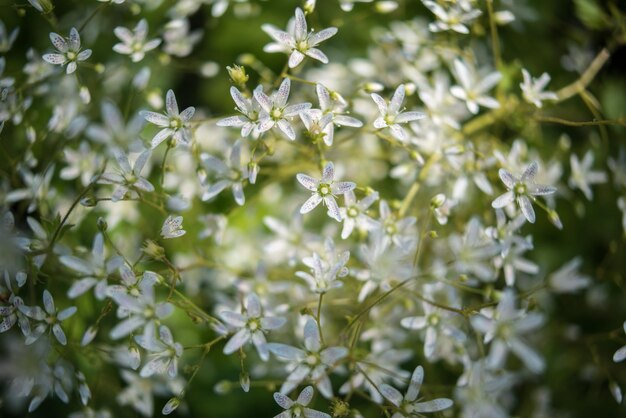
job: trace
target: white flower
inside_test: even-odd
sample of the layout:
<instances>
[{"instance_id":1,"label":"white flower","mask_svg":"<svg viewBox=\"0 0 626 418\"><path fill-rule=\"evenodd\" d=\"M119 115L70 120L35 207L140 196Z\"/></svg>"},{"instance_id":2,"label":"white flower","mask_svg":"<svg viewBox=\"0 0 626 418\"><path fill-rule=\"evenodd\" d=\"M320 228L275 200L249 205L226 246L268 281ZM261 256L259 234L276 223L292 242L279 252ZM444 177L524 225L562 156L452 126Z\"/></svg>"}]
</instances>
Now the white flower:
<instances>
[{"instance_id":1,"label":"white flower","mask_svg":"<svg viewBox=\"0 0 626 418\"><path fill-rule=\"evenodd\" d=\"M363 125L361 121L355 118L342 114L346 106L345 100L335 93L331 94L322 84L316 84L316 91L321 109L313 109L300 113L300 116L307 129L313 136L322 135L325 145L332 146L334 137L334 126L341 126L360 127ZM333 97L338 97L338 100L333 100ZM338 105L334 104L338 101Z\"/></svg>"},{"instance_id":2,"label":"white flower","mask_svg":"<svg viewBox=\"0 0 626 418\"><path fill-rule=\"evenodd\" d=\"M59 53L53 53L45 54L41 57L48 63L62 66L67 64L66 71L67 75L73 73L77 68L77 63L87 60L92 55L92 50L90 49L80 50L81 43L79 34L76 28L71 28L68 41L56 33L52 32L50 34L51 41Z\"/></svg>"},{"instance_id":3,"label":"white flower","mask_svg":"<svg viewBox=\"0 0 626 418\"><path fill-rule=\"evenodd\" d=\"M38 306L30 307L23 305L19 306L20 311L25 315L39 322L26 338L26 344L32 344L50 327L58 342L62 345L67 345L67 339L60 325L60 323L75 314L78 309L74 306L70 307L58 312L55 306L53 298L51 294L48 290L44 290L43 295L43 302L45 311Z\"/></svg>"},{"instance_id":4,"label":"white flower","mask_svg":"<svg viewBox=\"0 0 626 418\"><path fill-rule=\"evenodd\" d=\"M412 229L418 219L411 217L398 218L397 214L392 212L386 200L381 200L379 204L379 218L371 223L371 231L382 239L384 248L388 243L392 243L407 253L417 242L416 235Z\"/></svg>"},{"instance_id":5,"label":"white flower","mask_svg":"<svg viewBox=\"0 0 626 418\"><path fill-rule=\"evenodd\" d=\"M299 418L303 417L310 418L331 418L330 415L313 409L307 408L313 397L314 391L312 386L306 386L299 395L296 401L293 400L279 392L274 393L274 398L277 404L281 406L285 411L275 416L274 418Z\"/></svg>"},{"instance_id":6,"label":"white flower","mask_svg":"<svg viewBox=\"0 0 626 418\"><path fill-rule=\"evenodd\" d=\"M269 358L269 352L265 335L268 331L280 328L286 323L286 319L282 317L263 316L261 303L256 293L250 293L246 299L246 304L241 313L229 311L224 311L219 314L222 319L228 327L237 330L224 347L223 352L228 355L233 353L251 341L254 345L261 359L266 362Z\"/></svg>"},{"instance_id":7,"label":"white flower","mask_svg":"<svg viewBox=\"0 0 626 418\"><path fill-rule=\"evenodd\" d=\"M307 257L303 259L303 263L310 268L310 273L301 271L296 272L296 276L303 278L309 285L312 292L319 293L325 293L331 289L340 287L344 284L336 278L340 277L344 277L348 274L348 270L345 266L349 260L350 252L345 250L337 255L333 240L328 237L325 241L325 257L321 258L316 251L312 257Z\"/></svg>"},{"instance_id":8,"label":"white flower","mask_svg":"<svg viewBox=\"0 0 626 418\"><path fill-rule=\"evenodd\" d=\"M130 192L132 195L136 195L137 191L154 192L154 186L146 179L140 175L143 168L151 155L151 150L144 150L137 158L132 168L127 156L119 150L114 150L114 154L119 167L121 171L117 173L106 172L102 174L98 180L98 183L107 184L114 184L118 185L111 198L114 203L125 198L126 194Z\"/></svg>"},{"instance_id":9,"label":"white flower","mask_svg":"<svg viewBox=\"0 0 626 418\"><path fill-rule=\"evenodd\" d=\"M175 216L169 215L164 222L161 231L161 235L164 239L168 239L177 238L184 235L186 231L182 229L183 216Z\"/></svg>"},{"instance_id":10,"label":"white flower","mask_svg":"<svg viewBox=\"0 0 626 418\"><path fill-rule=\"evenodd\" d=\"M496 310L487 308L481 310L481 314L471 317L471 324L476 330L484 334L484 343L492 343L487 360L488 367L495 368L503 367L509 350L516 354L529 370L536 373L541 373L545 366L544 359L518 336L536 331L545 322L542 314L534 312L528 313L522 310L515 310L515 293L510 287L504 291Z\"/></svg>"},{"instance_id":11,"label":"white flower","mask_svg":"<svg viewBox=\"0 0 626 418\"><path fill-rule=\"evenodd\" d=\"M253 93L254 97L263 109L263 112L260 117L258 129L262 133L267 131L276 126L280 129L280 131L290 139L294 141L296 136L288 118L296 116L301 112L311 107L311 103L304 103L287 106L287 102L290 91L290 78L285 78L280 85L278 90L268 97L261 89L255 89Z\"/></svg>"},{"instance_id":12,"label":"white flower","mask_svg":"<svg viewBox=\"0 0 626 418\"><path fill-rule=\"evenodd\" d=\"M429 30L432 32L437 32L451 30L463 34L468 34L469 30L466 25L482 14L481 10L475 9L464 10L464 8L457 4L450 4L447 9L445 9L434 1L426 0L422 0L422 3L437 17L437 21L429 24Z\"/></svg>"},{"instance_id":13,"label":"white flower","mask_svg":"<svg viewBox=\"0 0 626 418\"><path fill-rule=\"evenodd\" d=\"M379 95L375 93L370 94L372 98L378 107L381 116L374 121L374 127L378 129L389 127L393 136L401 141L405 141L407 137L406 133L400 124L406 123L424 118L425 114L415 111L404 112L401 107L405 97L405 87L402 83L396 89L390 102L388 103Z\"/></svg>"},{"instance_id":14,"label":"white flower","mask_svg":"<svg viewBox=\"0 0 626 418\"><path fill-rule=\"evenodd\" d=\"M476 73L475 69L465 62L457 58L454 62L454 74L460 85L451 86L450 90L451 94L458 99L466 102L466 106L471 113L476 114L479 110L479 105L485 107L494 109L499 107L499 102L495 99L485 94L496 85L497 85L502 76L498 71L492 72L481 78Z\"/></svg>"},{"instance_id":15,"label":"white flower","mask_svg":"<svg viewBox=\"0 0 626 418\"><path fill-rule=\"evenodd\" d=\"M290 68L294 68L302 62L305 56L315 59L325 64L329 62L326 55L315 47L321 42L328 39L337 33L337 28L331 27L315 32L308 32L307 25L304 13L300 8L296 8L295 15L295 21L290 21L287 32L281 30L272 25L266 24L262 25L262 29L275 41L265 46L264 51L272 53L275 52L282 52L290 54L288 64Z\"/></svg>"},{"instance_id":16,"label":"white flower","mask_svg":"<svg viewBox=\"0 0 626 418\"><path fill-rule=\"evenodd\" d=\"M590 186L594 184L601 184L607 182L607 176L606 172L598 170L592 170L594 159L593 151L588 150L582 160L581 162L575 154L570 155L570 160L571 174L568 183L571 188L576 188L580 189L588 200L592 200L593 196L593 193Z\"/></svg>"},{"instance_id":17,"label":"white flower","mask_svg":"<svg viewBox=\"0 0 626 418\"><path fill-rule=\"evenodd\" d=\"M189 126L189 122L195 113L195 108L190 106L180 112L177 103L174 92L170 88L166 95L166 114L161 114L149 111L141 111L140 114L149 122L156 125L162 129L155 135L151 141L151 146L153 149L170 137L175 141L174 145L181 142L187 145L191 140L191 134Z\"/></svg>"},{"instance_id":18,"label":"white flower","mask_svg":"<svg viewBox=\"0 0 626 418\"><path fill-rule=\"evenodd\" d=\"M241 113L241 115L233 116L222 119L217 122L217 126L228 127L241 127L241 137L247 137L251 132L254 138L258 138L260 133L259 128L259 119L261 111L261 107L254 97L247 98L235 87L230 87L230 93L237 107L235 110ZM262 87L260 84L255 90L262 92Z\"/></svg>"},{"instance_id":19,"label":"white flower","mask_svg":"<svg viewBox=\"0 0 626 418\"><path fill-rule=\"evenodd\" d=\"M548 279L548 284L553 291L559 293L572 293L585 288L589 286L591 282L591 278L582 274L578 271L583 261L582 257L575 257L549 276Z\"/></svg>"},{"instance_id":20,"label":"white flower","mask_svg":"<svg viewBox=\"0 0 626 418\"><path fill-rule=\"evenodd\" d=\"M355 227L363 229L371 229L375 223L367 214L367 210L379 197L378 192L374 192L357 201L353 189L344 194L345 203L345 207L340 208L341 216L343 220L343 226L341 234L341 238L344 239L348 238L352 233Z\"/></svg>"},{"instance_id":21,"label":"white flower","mask_svg":"<svg viewBox=\"0 0 626 418\"><path fill-rule=\"evenodd\" d=\"M352 182L334 182L334 166L332 162L328 162L325 166L322 175L322 179L318 180L301 173L297 174L296 178L301 185L312 192L311 197L300 207L300 213L304 214L310 212L322 202L328 207L328 215L339 222L341 221L341 215L337 203L335 199L335 195L344 194L356 188L356 184Z\"/></svg>"},{"instance_id":22,"label":"white flower","mask_svg":"<svg viewBox=\"0 0 626 418\"><path fill-rule=\"evenodd\" d=\"M531 162L520 177L515 176L503 168L499 170L499 174L500 178L507 188L509 190L495 199L492 203L492 207L498 209L506 206L515 200L526 218L530 223L535 223L535 213L530 200L537 196L549 195L554 193L557 189L551 186L535 184L533 180L536 175L538 170L538 166L537 162Z\"/></svg>"},{"instance_id":23,"label":"white flower","mask_svg":"<svg viewBox=\"0 0 626 418\"><path fill-rule=\"evenodd\" d=\"M306 321L304 329L304 349L298 348L283 344L275 343L268 344L268 349L281 360L290 362L289 369L290 373L281 387L280 393L287 394L294 390L303 380L308 378L312 381L323 396L330 399L333 395L332 385L327 373L334 367L337 362L348 355L348 349L344 347L323 347L317 324L315 320L311 318Z\"/></svg>"},{"instance_id":24,"label":"white flower","mask_svg":"<svg viewBox=\"0 0 626 418\"><path fill-rule=\"evenodd\" d=\"M242 163L241 152L241 141L236 141L231 150L228 165L221 160L209 154L201 154L201 160L203 165L206 170L214 173L215 181L209 185L207 189L202 196L202 201L208 201L230 186L235 200L238 205L243 206L245 202L245 196L243 192L243 182L250 179L248 168L246 164Z\"/></svg>"},{"instance_id":25,"label":"white flower","mask_svg":"<svg viewBox=\"0 0 626 418\"><path fill-rule=\"evenodd\" d=\"M114 33L122 42L114 45L113 50L121 54L130 55L133 62L139 62L145 57L145 53L158 47L161 43L161 39L152 39L146 42L146 38L148 33L148 24L146 19L141 19L132 31L124 27L119 26L114 29Z\"/></svg>"},{"instance_id":26,"label":"white flower","mask_svg":"<svg viewBox=\"0 0 626 418\"><path fill-rule=\"evenodd\" d=\"M75 298L83 294L93 287L95 287L95 295L98 300L103 300L106 296L105 292L108 285L107 280L109 276L121 266L123 259L119 256L110 257L107 261L105 257L104 238L101 233L97 233L94 238L91 254L88 260L70 255L64 255L59 258L60 262L67 267L80 274L80 279L73 282L67 294L69 298Z\"/></svg>"},{"instance_id":27,"label":"white flower","mask_svg":"<svg viewBox=\"0 0 626 418\"><path fill-rule=\"evenodd\" d=\"M404 396L396 389L389 385L384 383L380 385L380 390L383 396L398 409L392 416L392 418L407 418L412 417L418 414L436 412L450 408L453 404L452 399L440 398L428 401L418 401L419 392L423 381L424 373L422 366L418 366L413 373L406 393Z\"/></svg>"},{"instance_id":28,"label":"white flower","mask_svg":"<svg viewBox=\"0 0 626 418\"><path fill-rule=\"evenodd\" d=\"M178 360L182 355L183 351L183 347L180 343L174 342L171 330L162 324L159 328L159 339L152 335L148 336L142 335L135 336L135 341L142 347L151 353L150 355L151 359L143 367L140 372L140 376L144 378L149 377L155 374L166 374L172 378L176 377L178 373Z\"/></svg>"},{"instance_id":29,"label":"white flower","mask_svg":"<svg viewBox=\"0 0 626 418\"><path fill-rule=\"evenodd\" d=\"M532 78L526 69L522 69L523 81L520 85L521 91L522 89L524 99L528 102L534 104L537 108L542 108L542 101L547 100L557 100L558 96L553 92L547 91L543 91L550 80L550 76L546 73L543 73L538 79Z\"/></svg>"}]
</instances>

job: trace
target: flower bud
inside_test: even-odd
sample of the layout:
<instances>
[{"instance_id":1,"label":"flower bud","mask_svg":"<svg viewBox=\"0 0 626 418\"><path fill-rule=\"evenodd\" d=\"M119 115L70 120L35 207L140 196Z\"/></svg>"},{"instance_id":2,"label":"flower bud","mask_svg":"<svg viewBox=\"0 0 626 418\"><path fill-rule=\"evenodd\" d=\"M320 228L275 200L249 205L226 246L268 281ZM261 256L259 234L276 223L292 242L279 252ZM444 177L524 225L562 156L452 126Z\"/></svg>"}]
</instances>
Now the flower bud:
<instances>
[{"instance_id":1,"label":"flower bud","mask_svg":"<svg viewBox=\"0 0 626 418\"><path fill-rule=\"evenodd\" d=\"M155 242L151 240L146 240L146 241L143 248L143 252L150 257L154 259L161 259L165 256L165 252L163 248Z\"/></svg>"},{"instance_id":2,"label":"flower bud","mask_svg":"<svg viewBox=\"0 0 626 418\"><path fill-rule=\"evenodd\" d=\"M168 401L165 405L162 410L162 414L164 415L168 415L170 414L177 409L180 404L180 399L179 399L175 397L168 400Z\"/></svg>"},{"instance_id":3,"label":"flower bud","mask_svg":"<svg viewBox=\"0 0 626 418\"><path fill-rule=\"evenodd\" d=\"M54 8L50 0L28 0L31 5L37 10L42 13L47 14L52 12Z\"/></svg>"},{"instance_id":4,"label":"flower bud","mask_svg":"<svg viewBox=\"0 0 626 418\"><path fill-rule=\"evenodd\" d=\"M99 217L97 220L97 226L100 231L104 232L107 230L108 226L107 222L106 221L103 217Z\"/></svg>"},{"instance_id":5,"label":"flower bud","mask_svg":"<svg viewBox=\"0 0 626 418\"><path fill-rule=\"evenodd\" d=\"M446 201L446 197L444 194L440 193L440 194L435 195L431 200L430 204L432 209L436 209L441 207Z\"/></svg>"},{"instance_id":6,"label":"flower bud","mask_svg":"<svg viewBox=\"0 0 626 418\"><path fill-rule=\"evenodd\" d=\"M310 14L314 12L316 4L316 0L306 0L303 7L305 14Z\"/></svg>"},{"instance_id":7,"label":"flower bud","mask_svg":"<svg viewBox=\"0 0 626 418\"><path fill-rule=\"evenodd\" d=\"M232 67L228 66L226 67L230 78L233 83L238 86L245 86L245 85L250 77L246 74L245 67L234 64Z\"/></svg>"},{"instance_id":8,"label":"flower bud","mask_svg":"<svg viewBox=\"0 0 626 418\"><path fill-rule=\"evenodd\" d=\"M80 200L80 204L85 207L92 207L96 206L97 203L94 197L88 196L89 197L85 197Z\"/></svg>"},{"instance_id":9,"label":"flower bud","mask_svg":"<svg viewBox=\"0 0 626 418\"><path fill-rule=\"evenodd\" d=\"M248 373L243 371L240 375L239 381L242 388L244 392L248 393L250 389L250 378Z\"/></svg>"},{"instance_id":10,"label":"flower bud","mask_svg":"<svg viewBox=\"0 0 626 418\"><path fill-rule=\"evenodd\" d=\"M554 226L560 230L564 229L563 228L563 225L557 212L556 211L552 209L548 211L548 217L550 221Z\"/></svg>"}]
</instances>

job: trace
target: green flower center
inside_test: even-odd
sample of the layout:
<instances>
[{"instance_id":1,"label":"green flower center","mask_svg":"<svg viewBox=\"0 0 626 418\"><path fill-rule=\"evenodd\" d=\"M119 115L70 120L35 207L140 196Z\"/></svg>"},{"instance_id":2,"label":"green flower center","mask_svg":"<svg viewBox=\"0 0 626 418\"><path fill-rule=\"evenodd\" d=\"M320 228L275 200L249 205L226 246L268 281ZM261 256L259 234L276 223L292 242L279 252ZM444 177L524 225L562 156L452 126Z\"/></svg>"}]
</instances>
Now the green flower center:
<instances>
[{"instance_id":1,"label":"green flower center","mask_svg":"<svg viewBox=\"0 0 626 418\"><path fill-rule=\"evenodd\" d=\"M525 184L520 182L521 183L516 183L514 187L514 193L517 195L525 195L527 192L527 188Z\"/></svg>"},{"instance_id":2,"label":"green flower center","mask_svg":"<svg viewBox=\"0 0 626 418\"><path fill-rule=\"evenodd\" d=\"M321 183L318 188L318 191L321 196L326 196L330 194L331 194L331 190L330 185L325 183Z\"/></svg>"}]
</instances>

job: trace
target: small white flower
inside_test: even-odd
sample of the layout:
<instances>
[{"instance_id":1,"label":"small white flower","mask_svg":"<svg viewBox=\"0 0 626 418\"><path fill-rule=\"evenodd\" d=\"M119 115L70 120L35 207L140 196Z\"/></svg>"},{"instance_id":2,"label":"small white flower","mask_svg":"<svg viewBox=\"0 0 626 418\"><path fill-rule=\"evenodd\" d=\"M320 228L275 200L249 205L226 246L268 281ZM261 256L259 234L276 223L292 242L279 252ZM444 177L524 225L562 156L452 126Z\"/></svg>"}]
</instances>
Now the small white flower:
<instances>
[{"instance_id":1,"label":"small white flower","mask_svg":"<svg viewBox=\"0 0 626 418\"><path fill-rule=\"evenodd\" d=\"M186 231L182 229L183 216L175 216L169 215L164 222L161 231L161 235L164 239L168 239L177 238L185 235Z\"/></svg>"},{"instance_id":2,"label":"small white flower","mask_svg":"<svg viewBox=\"0 0 626 418\"><path fill-rule=\"evenodd\" d=\"M258 127L260 133L265 132L276 126L285 135L291 140L295 140L296 135L290 123L289 118L296 116L303 111L311 107L311 103L304 103L286 106L290 91L290 78L285 78L279 87L280 88L269 97L260 89L255 89L253 93L255 98L264 111L261 115Z\"/></svg>"},{"instance_id":3,"label":"small white flower","mask_svg":"<svg viewBox=\"0 0 626 418\"><path fill-rule=\"evenodd\" d=\"M404 396L396 389L389 385L384 383L380 385L380 390L383 396L398 409L392 416L392 418L408 418L425 413L438 412L450 408L453 404L452 399L440 398L428 401L418 401L419 392L423 381L424 373L422 366L418 366L413 373L406 393Z\"/></svg>"},{"instance_id":4,"label":"small white flower","mask_svg":"<svg viewBox=\"0 0 626 418\"><path fill-rule=\"evenodd\" d=\"M551 186L535 184L533 180L536 175L538 170L538 166L537 162L533 162L528 165L523 174L519 177L515 176L503 168L499 170L499 174L500 178L507 188L509 190L495 199L492 203L492 207L497 209L502 208L516 200L523 214L530 223L535 223L535 213L531 203L531 198L538 196L549 195L554 193L557 189Z\"/></svg>"},{"instance_id":5,"label":"small white flower","mask_svg":"<svg viewBox=\"0 0 626 418\"><path fill-rule=\"evenodd\" d=\"M547 100L557 100L558 96L553 92L547 91L543 91L550 80L550 76L546 73L543 73L538 79L532 78L528 71L526 69L522 69L523 81L520 85L521 91L522 89L524 99L528 102L534 104L537 108L542 108L542 101Z\"/></svg>"},{"instance_id":6,"label":"small white flower","mask_svg":"<svg viewBox=\"0 0 626 418\"><path fill-rule=\"evenodd\" d=\"M70 307L58 312L55 306L53 298L51 294L48 290L44 290L43 295L44 310L38 306L30 307L23 305L19 306L20 311L25 315L39 322L26 338L26 345L31 344L39 339L40 336L50 327L58 342L62 345L67 345L67 339L60 325L60 323L75 314L78 309L74 306Z\"/></svg>"},{"instance_id":7,"label":"small white flower","mask_svg":"<svg viewBox=\"0 0 626 418\"><path fill-rule=\"evenodd\" d=\"M310 212L322 202L328 207L328 215L339 222L341 222L341 215L339 208L335 199L335 195L344 194L356 188L356 184L352 182L338 182L334 181L334 166L332 162L328 162L324 168L321 181L301 173L297 174L296 178L301 185L312 192L311 197L304 203L300 209L300 213L304 214Z\"/></svg>"},{"instance_id":8,"label":"small white flower","mask_svg":"<svg viewBox=\"0 0 626 418\"><path fill-rule=\"evenodd\" d=\"M261 111L261 108L255 97L247 98L235 87L230 87L230 93L237 107L235 110L241 113L241 115L233 116L222 119L217 122L217 126L226 127L241 127L241 136L245 138L251 134L257 139L260 133L259 128L259 119ZM258 89L262 93L262 86L260 85L255 89L255 93Z\"/></svg>"},{"instance_id":9,"label":"small white flower","mask_svg":"<svg viewBox=\"0 0 626 418\"><path fill-rule=\"evenodd\" d=\"M87 60L92 55L92 50L90 49L80 50L81 43L79 34L76 28L71 28L68 41L57 33L51 32L50 37L52 43L58 51L60 53L53 53L45 54L41 57L48 63L62 66L67 64L66 71L67 75L73 73L77 68L77 63Z\"/></svg>"},{"instance_id":10,"label":"small white flower","mask_svg":"<svg viewBox=\"0 0 626 418\"><path fill-rule=\"evenodd\" d=\"M105 172L100 177L97 183L108 184L114 184L118 185L111 198L114 203L125 198L126 194L130 192L131 196L136 195L137 191L154 192L154 186L146 179L140 175L151 154L150 150L143 151L136 159L132 168L127 156L119 150L114 150L114 154L119 167L121 171L117 173Z\"/></svg>"},{"instance_id":11,"label":"small white flower","mask_svg":"<svg viewBox=\"0 0 626 418\"><path fill-rule=\"evenodd\" d=\"M378 129L382 129L386 127L390 128L393 136L401 141L405 141L407 137L406 133L400 124L406 123L424 118L425 114L415 111L404 112L401 107L405 97L405 87L402 83L396 89L390 102L388 103L379 95L375 93L370 94L372 98L378 107L381 116L374 121L374 127Z\"/></svg>"},{"instance_id":12,"label":"small white flower","mask_svg":"<svg viewBox=\"0 0 626 418\"><path fill-rule=\"evenodd\" d=\"M493 109L500 107L499 102L495 99L485 94L496 85L497 85L502 76L498 71L492 72L483 77L479 77L474 68L467 63L457 58L454 62L454 74L460 85L451 86L450 90L451 94L458 99L466 102L466 106L471 113L476 114L479 110L479 105L485 107Z\"/></svg>"},{"instance_id":13,"label":"small white flower","mask_svg":"<svg viewBox=\"0 0 626 418\"><path fill-rule=\"evenodd\" d=\"M139 62L145 57L145 53L158 47L161 43L161 39L152 39L146 42L146 38L148 33L148 24L146 19L141 19L132 31L124 27L119 26L114 29L114 33L122 42L114 45L113 50L121 54L130 55L133 62Z\"/></svg>"},{"instance_id":14,"label":"small white flower","mask_svg":"<svg viewBox=\"0 0 626 418\"><path fill-rule=\"evenodd\" d=\"M337 28L331 27L315 32L308 32L307 24L304 13L300 8L296 8L295 15L295 20L290 21L287 32L281 30L272 25L266 24L262 26L263 31L273 38L275 42L268 44L264 47L264 51L272 53L277 52L281 52L290 54L288 64L290 68L294 68L302 62L305 56L315 59L325 64L329 62L326 55L315 47L321 42L328 39L337 33Z\"/></svg>"},{"instance_id":15,"label":"small white flower","mask_svg":"<svg viewBox=\"0 0 626 418\"><path fill-rule=\"evenodd\" d=\"M241 152L241 141L236 141L230 152L230 157L227 163L209 154L201 154L201 160L203 165L206 170L212 172L215 178L211 184L207 183L207 189L202 196L202 201L207 201L213 198L228 187L231 187L234 199L238 205L243 206L245 202L245 196L243 192L243 182L248 180L252 183L249 175L249 171L246 164L242 163ZM204 184L207 179L203 179Z\"/></svg>"},{"instance_id":16,"label":"small white flower","mask_svg":"<svg viewBox=\"0 0 626 418\"><path fill-rule=\"evenodd\" d=\"M466 26L483 13L479 9L473 9L465 10L462 6L454 3L449 5L447 9L446 9L434 1L428 0L422 0L422 3L437 17L437 21L429 24L429 30L432 32L436 32L452 30L458 33L464 34L468 34L470 29Z\"/></svg>"},{"instance_id":17,"label":"small white flower","mask_svg":"<svg viewBox=\"0 0 626 418\"><path fill-rule=\"evenodd\" d=\"M266 362L269 358L269 352L265 335L268 331L280 328L286 323L286 319L282 317L267 316L263 315L261 303L258 297L255 293L250 293L246 299L246 304L241 313L229 311L224 311L219 314L222 319L228 327L237 330L224 347L223 352L228 355L233 353L251 341L254 345L261 359Z\"/></svg>"},{"instance_id":18,"label":"small white flower","mask_svg":"<svg viewBox=\"0 0 626 418\"><path fill-rule=\"evenodd\" d=\"M304 388L295 401L279 392L274 393L274 398L277 404L281 406L285 411L275 416L274 418L299 418L303 417L310 418L331 418L330 415L313 409L307 408L313 397L314 391L312 386L308 386Z\"/></svg>"},{"instance_id":19,"label":"small white flower","mask_svg":"<svg viewBox=\"0 0 626 418\"><path fill-rule=\"evenodd\" d=\"M192 138L190 130L189 123L195 112L195 108L190 106L180 112L178 106L174 92L170 88L166 95L166 114L161 114L149 111L141 111L140 114L149 122L161 128L163 128L151 139L151 146L153 150L157 146L170 137L174 140L175 144L180 143L188 144Z\"/></svg>"},{"instance_id":20,"label":"small white flower","mask_svg":"<svg viewBox=\"0 0 626 418\"><path fill-rule=\"evenodd\" d=\"M593 152L589 149L581 161L579 159L575 154L570 155L570 160L571 174L568 183L571 188L576 188L580 189L588 200L593 200L593 193L590 186L596 184L607 183L607 176L606 172L592 169L594 158Z\"/></svg>"},{"instance_id":21,"label":"small white flower","mask_svg":"<svg viewBox=\"0 0 626 418\"><path fill-rule=\"evenodd\" d=\"M379 197L378 192L374 192L357 201L353 190L344 193L345 207L340 208L341 216L343 220L343 226L341 234L341 238L344 239L348 238L352 233L355 227L362 229L371 229L373 225L373 221L367 214L367 210Z\"/></svg>"},{"instance_id":22,"label":"small white flower","mask_svg":"<svg viewBox=\"0 0 626 418\"><path fill-rule=\"evenodd\" d=\"M171 378L175 378L178 373L178 359L182 356L183 348L181 344L174 341L171 330L162 324L159 328L159 340L153 335L146 336L142 335L135 336L135 341L142 347L151 353L150 355L151 359L143 366L140 372L140 376L145 378L157 374L166 374Z\"/></svg>"}]
</instances>

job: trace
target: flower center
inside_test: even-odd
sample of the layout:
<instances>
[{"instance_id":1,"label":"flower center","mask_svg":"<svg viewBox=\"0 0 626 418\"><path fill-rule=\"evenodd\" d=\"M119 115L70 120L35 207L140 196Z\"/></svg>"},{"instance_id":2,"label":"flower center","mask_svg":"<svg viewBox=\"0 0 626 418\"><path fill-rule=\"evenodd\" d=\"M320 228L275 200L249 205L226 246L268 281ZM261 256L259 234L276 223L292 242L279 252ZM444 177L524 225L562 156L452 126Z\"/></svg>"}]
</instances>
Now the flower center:
<instances>
[{"instance_id":1,"label":"flower center","mask_svg":"<svg viewBox=\"0 0 626 418\"><path fill-rule=\"evenodd\" d=\"M322 196L326 196L330 194L331 193L331 189L329 184L323 183L319 185L318 190L319 194Z\"/></svg>"},{"instance_id":2,"label":"flower center","mask_svg":"<svg viewBox=\"0 0 626 418\"><path fill-rule=\"evenodd\" d=\"M520 182L521 183L516 183L514 187L514 191L516 195L525 195L527 191L527 188L525 184Z\"/></svg>"},{"instance_id":3,"label":"flower center","mask_svg":"<svg viewBox=\"0 0 626 418\"><path fill-rule=\"evenodd\" d=\"M75 52L71 51L68 51L66 55L68 59L68 60L72 61L76 59L77 58L77 54Z\"/></svg>"},{"instance_id":4,"label":"flower center","mask_svg":"<svg viewBox=\"0 0 626 418\"><path fill-rule=\"evenodd\" d=\"M273 108L270 114L271 118L275 120L281 119L283 114L283 110L279 108Z\"/></svg>"},{"instance_id":5,"label":"flower center","mask_svg":"<svg viewBox=\"0 0 626 418\"><path fill-rule=\"evenodd\" d=\"M354 218L358 216L359 212L357 208L353 206L348 209L347 214L349 217Z\"/></svg>"}]
</instances>

